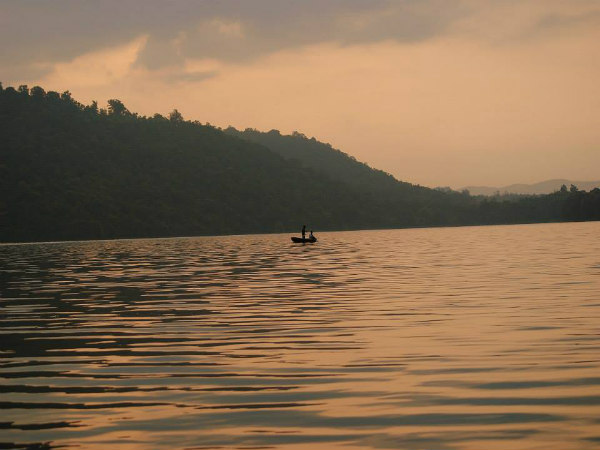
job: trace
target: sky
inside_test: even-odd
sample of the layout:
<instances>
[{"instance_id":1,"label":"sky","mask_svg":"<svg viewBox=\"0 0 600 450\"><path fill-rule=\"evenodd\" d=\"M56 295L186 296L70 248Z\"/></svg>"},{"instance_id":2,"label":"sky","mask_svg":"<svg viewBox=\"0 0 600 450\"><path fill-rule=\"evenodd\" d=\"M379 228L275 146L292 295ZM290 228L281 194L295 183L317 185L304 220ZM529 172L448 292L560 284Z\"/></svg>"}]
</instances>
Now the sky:
<instances>
[{"instance_id":1,"label":"sky","mask_svg":"<svg viewBox=\"0 0 600 450\"><path fill-rule=\"evenodd\" d=\"M147 115L178 109L186 118L222 127L277 129L284 133L298 131L327 143L404 181L433 187L478 185L499 186L561 178L584 181L600 179L600 0L148 0L1 0L0 9L0 79L4 86L39 85L47 90L68 91L83 104L96 100L103 106L111 98L120 99L132 111Z\"/></svg>"}]
</instances>

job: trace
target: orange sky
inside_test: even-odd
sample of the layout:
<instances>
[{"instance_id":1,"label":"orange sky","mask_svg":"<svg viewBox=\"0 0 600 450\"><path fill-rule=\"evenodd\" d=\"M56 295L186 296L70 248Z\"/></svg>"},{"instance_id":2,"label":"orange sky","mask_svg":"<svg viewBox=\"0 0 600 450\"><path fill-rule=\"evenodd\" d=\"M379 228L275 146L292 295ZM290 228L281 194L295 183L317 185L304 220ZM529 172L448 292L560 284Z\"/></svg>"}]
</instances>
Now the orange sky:
<instances>
[{"instance_id":1,"label":"orange sky","mask_svg":"<svg viewBox=\"0 0 600 450\"><path fill-rule=\"evenodd\" d=\"M166 2L127 0L97 11L85 2L56 1L52 9L9 0L0 6L0 37L9 32L15 45L0 52L0 79L6 85L30 84L61 91L69 89L80 102L120 98L130 109L144 114L165 113L176 107L187 117L223 127L294 130L313 136L403 180L430 186L502 185L556 178L600 180L600 1L439 1L433 0L385 2L278 2L257 0L253 9L238 1L223 2L214 10L195 2L181 1L177 10L160 11ZM20 32L13 23L25 17L39 28L33 36ZM47 18L60 12L68 18ZM45 29L47 21L59 25ZM123 8L118 20L110 20Z\"/></svg>"}]
</instances>

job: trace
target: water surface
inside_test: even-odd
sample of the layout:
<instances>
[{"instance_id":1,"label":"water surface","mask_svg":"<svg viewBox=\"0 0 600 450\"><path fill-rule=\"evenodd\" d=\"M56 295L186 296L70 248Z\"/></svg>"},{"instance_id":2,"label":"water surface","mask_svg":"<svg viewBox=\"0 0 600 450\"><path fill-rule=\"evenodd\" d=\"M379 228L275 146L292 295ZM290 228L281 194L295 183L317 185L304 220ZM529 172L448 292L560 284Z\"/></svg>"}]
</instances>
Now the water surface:
<instances>
[{"instance_id":1,"label":"water surface","mask_svg":"<svg viewBox=\"0 0 600 450\"><path fill-rule=\"evenodd\" d=\"M316 245L291 245L288 235L274 235L0 245L0 448L25 448L45 443L47 448L102 449L316 448L489 449L600 449L600 223L534 225L321 233Z\"/></svg>"}]
</instances>

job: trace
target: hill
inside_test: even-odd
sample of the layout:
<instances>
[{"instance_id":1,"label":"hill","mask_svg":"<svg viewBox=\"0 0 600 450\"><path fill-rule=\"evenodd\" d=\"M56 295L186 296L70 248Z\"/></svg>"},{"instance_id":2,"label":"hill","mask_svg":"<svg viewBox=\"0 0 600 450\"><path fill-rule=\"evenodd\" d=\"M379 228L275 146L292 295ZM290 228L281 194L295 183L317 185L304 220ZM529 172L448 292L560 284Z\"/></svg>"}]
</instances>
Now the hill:
<instances>
[{"instance_id":1,"label":"hill","mask_svg":"<svg viewBox=\"0 0 600 450\"><path fill-rule=\"evenodd\" d=\"M254 129L247 129L243 131L239 131L232 127L225 129L225 133L265 146L277 154L299 166L312 169L331 178L363 190L374 192L389 192L401 188L413 191L430 191L425 188L396 180L393 176L381 170L374 169L337 149L328 144L320 142L314 138L308 138L301 133L295 132L290 135L283 135L277 130L272 130L264 133Z\"/></svg>"},{"instance_id":2,"label":"hill","mask_svg":"<svg viewBox=\"0 0 600 450\"><path fill-rule=\"evenodd\" d=\"M373 169L326 145L300 135L283 136L278 133L253 133L227 131L185 120L174 110L168 119L159 115L144 117L131 112L118 100L110 100L107 110L79 103L68 93L45 92L41 87L4 88L0 85L0 187L3 196L0 205L0 242L274 232L295 231L304 223L317 230L326 230L569 220L588 220L600 218L600 189L592 192L563 192L539 198L520 199L516 201L485 200L454 192L443 192L400 182L384 172Z\"/></svg>"},{"instance_id":3,"label":"hill","mask_svg":"<svg viewBox=\"0 0 600 450\"><path fill-rule=\"evenodd\" d=\"M478 186L468 186L464 188L469 191L472 195L483 195L490 196L498 194L509 194L532 195L548 194L560 190L562 185L569 186L573 185L582 190L589 191L600 186L600 181L576 181L564 179L554 179L532 184L513 184L500 187Z\"/></svg>"}]
</instances>

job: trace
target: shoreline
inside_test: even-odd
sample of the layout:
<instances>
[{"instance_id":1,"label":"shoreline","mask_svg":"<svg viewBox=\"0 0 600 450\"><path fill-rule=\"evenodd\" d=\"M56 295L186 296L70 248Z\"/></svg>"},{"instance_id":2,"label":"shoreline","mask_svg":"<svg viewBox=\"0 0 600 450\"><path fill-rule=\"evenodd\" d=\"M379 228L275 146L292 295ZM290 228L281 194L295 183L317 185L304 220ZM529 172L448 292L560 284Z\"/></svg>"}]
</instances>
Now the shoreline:
<instances>
[{"instance_id":1,"label":"shoreline","mask_svg":"<svg viewBox=\"0 0 600 450\"><path fill-rule=\"evenodd\" d=\"M0 246L46 244L82 243L89 242L133 241L134 240L189 239L219 237L235 237L269 235L281 235L298 234L298 230L291 230L289 231L268 232L221 234L206 234L179 236L156 236L134 237L122 237L94 239L72 239L41 241L0 241ZM318 230L317 233L336 233L345 232L378 231L407 230L424 229L458 228L473 227L508 226L533 225L575 223L587 223L600 222L600 220L595 220L573 221L555 221L533 222L500 223L480 224L468 224L425 226L415 226L391 228L363 228L341 229L328 229Z\"/></svg>"}]
</instances>

